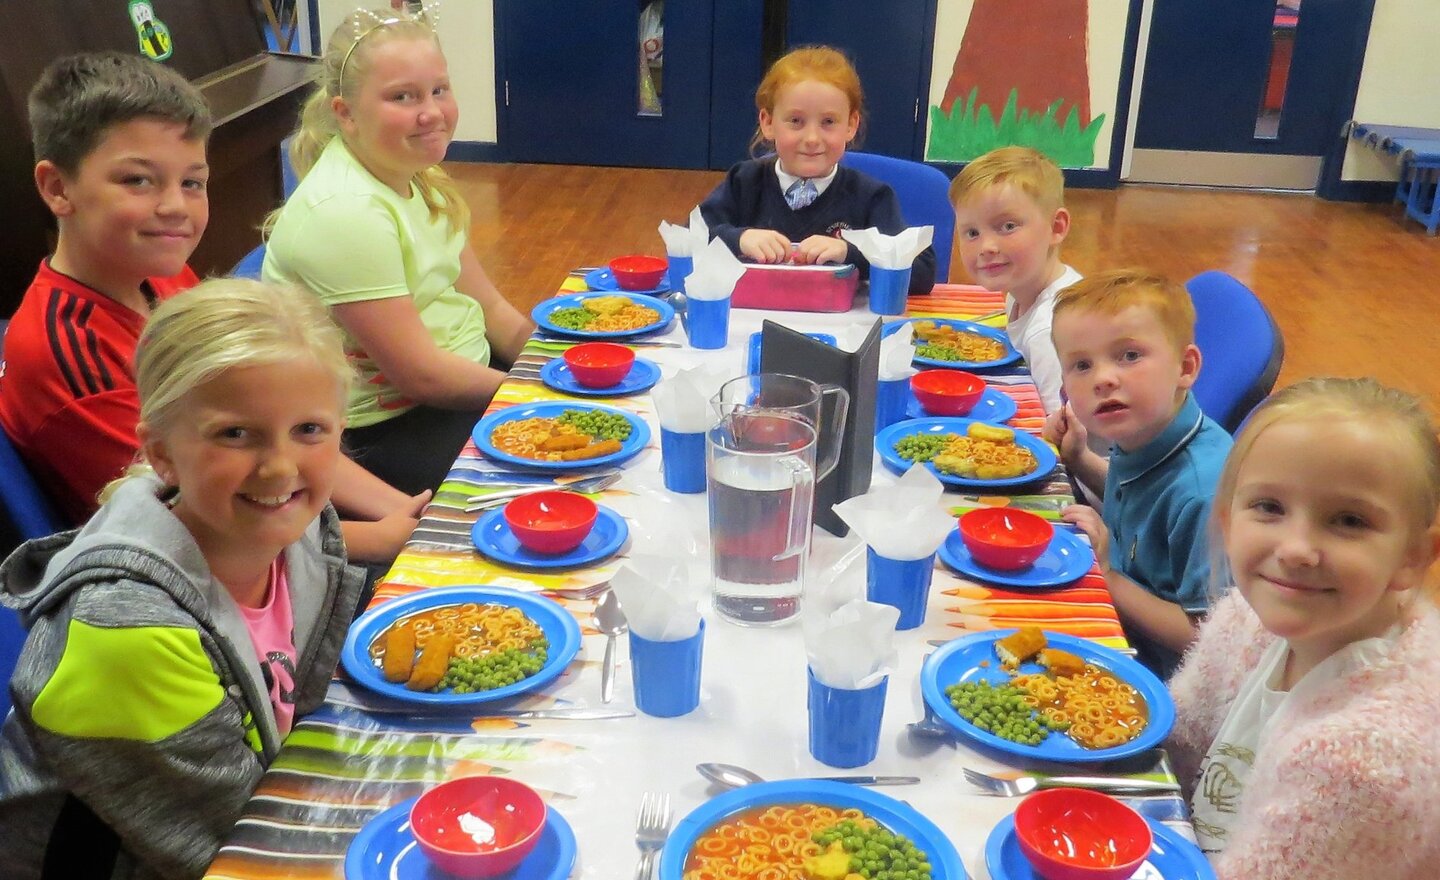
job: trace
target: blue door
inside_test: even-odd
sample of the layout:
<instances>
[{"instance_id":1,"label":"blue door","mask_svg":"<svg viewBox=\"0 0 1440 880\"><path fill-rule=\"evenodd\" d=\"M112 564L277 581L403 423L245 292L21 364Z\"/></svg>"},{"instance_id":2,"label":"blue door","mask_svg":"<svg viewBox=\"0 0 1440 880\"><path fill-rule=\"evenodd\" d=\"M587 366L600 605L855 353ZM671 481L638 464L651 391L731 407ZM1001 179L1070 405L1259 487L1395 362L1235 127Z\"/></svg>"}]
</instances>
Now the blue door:
<instances>
[{"instance_id":1,"label":"blue door","mask_svg":"<svg viewBox=\"0 0 1440 880\"><path fill-rule=\"evenodd\" d=\"M1143 72L1129 180L1300 189L1315 188L1323 156L1335 146L1353 102L1374 0L1281 0L1277 4L1250 0L1155 0Z\"/></svg>"},{"instance_id":2,"label":"blue door","mask_svg":"<svg viewBox=\"0 0 1440 880\"><path fill-rule=\"evenodd\" d=\"M497 0L496 21L501 73L497 97L500 142L510 160L532 162L688 168L707 167L710 104L712 0Z\"/></svg>"}]
</instances>

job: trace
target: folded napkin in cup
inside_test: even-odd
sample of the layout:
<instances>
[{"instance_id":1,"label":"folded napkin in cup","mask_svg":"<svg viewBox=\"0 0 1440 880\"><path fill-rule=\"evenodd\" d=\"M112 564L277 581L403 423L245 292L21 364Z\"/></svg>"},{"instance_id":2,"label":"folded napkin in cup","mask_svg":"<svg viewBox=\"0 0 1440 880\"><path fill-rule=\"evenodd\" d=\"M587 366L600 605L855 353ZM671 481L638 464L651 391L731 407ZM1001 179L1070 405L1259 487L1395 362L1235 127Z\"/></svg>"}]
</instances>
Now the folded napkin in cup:
<instances>
[{"instance_id":1,"label":"folded napkin in cup","mask_svg":"<svg viewBox=\"0 0 1440 880\"><path fill-rule=\"evenodd\" d=\"M899 617L899 608L856 599L828 613L806 611L802 616L802 625L809 666L818 682L828 687L855 690L867 688L877 684L897 666L898 654L894 645L895 627Z\"/></svg>"},{"instance_id":2,"label":"folded napkin in cup","mask_svg":"<svg viewBox=\"0 0 1440 880\"><path fill-rule=\"evenodd\" d=\"M708 228L697 205L690 214L688 227L663 221L659 225L659 232L665 245L667 254L673 257L692 257L705 247L710 240Z\"/></svg>"},{"instance_id":3,"label":"folded napkin in cup","mask_svg":"<svg viewBox=\"0 0 1440 880\"><path fill-rule=\"evenodd\" d=\"M617 596L631 631L646 640L666 642L689 638L698 632L701 619L699 608L707 583L702 579L693 578L685 561L666 556L633 553L611 579L611 588Z\"/></svg>"},{"instance_id":4,"label":"folded napkin in cup","mask_svg":"<svg viewBox=\"0 0 1440 880\"><path fill-rule=\"evenodd\" d=\"M717 300L731 297L736 285L745 272L745 267L722 240L718 238L711 241L693 254L694 268L686 282L686 297L698 300Z\"/></svg>"},{"instance_id":5,"label":"folded napkin in cup","mask_svg":"<svg viewBox=\"0 0 1440 880\"><path fill-rule=\"evenodd\" d=\"M897 331L888 336L882 338L879 358L878 381L887 381L907 379L918 372L913 364L914 352L913 342L914 332L913 324L907 321L901 325Z\"/></svg>"},{"instance_id":6,"label":"folded napkin in cup","mask_svg":"<svg viewBox=\"0 0 1440 880\"><path fill-rule=\"evenodd\" d=\"M715 365L704 364L679 370L675 375L663 378L651 392L660 425L663 429L681 433L706 432L716 419L710 403L710 398L728 376L721 375Z\"/></svg>"},{"instance_id":7,"label":"folded napkin in cup","mask_svg":"<svg viewBox=\"0 0 1440 880\"><path fill-rule=\"evenodd\" d=\"M894 235L888 235L880 232L874 227L858 230L842 230L841 235L845 240L856 246L874 268L902 270L911 268L915 258L931 244L934 230L932 226L909 227Z\"/></svg>"},{"instance_id":8,"label":"folded napkin in cup","mask_svg":"<svg viewBox=\"0 0 1440 880\"><path fill-rule=\"evenodd\" d=\"M868 493L847 499L835 505L833 510L878 556L903 561L924 558L935 552L956 527L956 520L939 504L944 487L924 464L915 464L894 484L872 488Z\"/></svg>"}]
</instances>

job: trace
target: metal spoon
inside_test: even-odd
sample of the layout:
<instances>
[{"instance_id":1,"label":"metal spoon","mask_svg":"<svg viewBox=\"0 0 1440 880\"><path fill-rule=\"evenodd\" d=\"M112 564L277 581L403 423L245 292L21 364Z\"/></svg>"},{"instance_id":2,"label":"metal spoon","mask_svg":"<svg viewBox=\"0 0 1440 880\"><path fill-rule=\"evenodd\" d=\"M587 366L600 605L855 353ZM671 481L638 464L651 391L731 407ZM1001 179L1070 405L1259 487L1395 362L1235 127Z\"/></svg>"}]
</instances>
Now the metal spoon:
<instances>
[{"instance_id":1,"label":"metal spoon","mask_svg":"<svg viewBox=\"0 0 1440 880\"><path fill-rule=\"evenodd\" d=\"M909 731L921 736L954 740L954 733L938 719L926 705L925 717L921 721L909 722L906 726Z\"/></svg>"},{"instance_id":2,"label":"metal spoon","mask_svg":"<svg viewBox=\"0 0 1440 880\"><path fill-rule=\"evenodd\" d=\"M613 591L607 591L601 597L596 606L593 619L596 629L608 636L602 666L601 699L603 704L610 702L613 696L613 688L616 663L615 653L617 636L628 631L628 623L620 606L618 598Z\"/></svg>"},{"instance_id":3,"label":"metal spoon","mask_svg":"<svg viewBox=\"0 0 1440 880\"><path fill-rule=\"evenodd\" d=\"M697 772L723 787L732 788L767 781L751 770L736 765L721 763L701 763L696 765ZM820 780L865 785L897 785L918 784L921 778L912 776L825 776L823 777L803 777L808 780Z\"/></svg>"}]
</instances>

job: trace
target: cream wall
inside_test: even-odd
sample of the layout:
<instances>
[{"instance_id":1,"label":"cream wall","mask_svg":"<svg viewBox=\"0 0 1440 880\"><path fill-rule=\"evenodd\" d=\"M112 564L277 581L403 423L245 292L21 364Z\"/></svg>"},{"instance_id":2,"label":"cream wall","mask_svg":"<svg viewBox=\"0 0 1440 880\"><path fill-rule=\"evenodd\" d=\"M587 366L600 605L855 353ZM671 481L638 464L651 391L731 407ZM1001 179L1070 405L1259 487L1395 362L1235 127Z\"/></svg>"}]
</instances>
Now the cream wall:
<instances>
[{"instance_id":1,"label":"cream wall","mask_svg":"<svg viewBox=\"0 0 1440 880\"><path fill-rule=\"evenodd\" d=\"M493 4L490 0L452 0L439 6L439 29L460 110L460 119L455 136L458 141L495 143L497 139L496 106L495 97L496 69L494 39ZM322 49L337 24L356 7L355 0L318 0ZM375 8L384 9L384 0L369 0Z\"/></svg>"},{"instance_id":2,"label":"cream wall","mask_svg":"<svg viewBox=\"0 0 1440 880\"><path fill-rule=\"evenodd\" d=\"M1354 119L1370 123L1440 128L1440 42L1440 13L1437 9L1437 0L1376 0L1368 43L1353 115ZM1351 141L1341 171L1343 180L1394 180L1398 176L1396 159Z\"/></svg>"},{"instance_id":3,"label":"cream wall","mask_svg":"<svg viewBox=\"0 0 1440 880\"><path fill-rule=\"evenodd\" d=\"M1090 105L1092 117L1105 113L1106 119L1097 136L1095 144L1095 167L1108 168L1114 125L1126 22L1129 11L1129 0L1090 0L1087 40L1090 88ZM973 5L973 0L938 0L930 89L927 106L937 106L942 101Z\"/></svg>"}]
</instances>

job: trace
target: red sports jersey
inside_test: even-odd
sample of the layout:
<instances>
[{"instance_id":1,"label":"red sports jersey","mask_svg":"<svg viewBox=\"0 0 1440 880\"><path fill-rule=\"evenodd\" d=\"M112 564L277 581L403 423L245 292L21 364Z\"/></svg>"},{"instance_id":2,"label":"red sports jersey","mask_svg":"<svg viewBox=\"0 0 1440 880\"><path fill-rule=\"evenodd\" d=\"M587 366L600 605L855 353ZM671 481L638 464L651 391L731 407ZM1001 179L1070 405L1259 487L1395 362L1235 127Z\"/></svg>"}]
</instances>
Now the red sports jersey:
<instances>
[{"instance_id":1,"label":"red sports jersey","mask_svg":"<svg viewBox=\"0 0 1440 880\"><path fill-rule=\"evenodd\" d=\"M138 447L139 402L132 369L133 357L146 317L52 268L45 260L6 330L0 372L0 424L63 515L78 525L96 510L98 492L134 461ZM157 300L163 300L200 282L188 267L176 276L146 282Z\"/></svg>"}]
</instances>

